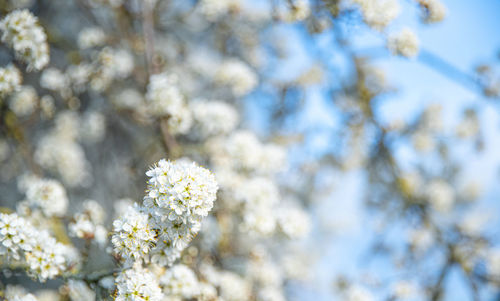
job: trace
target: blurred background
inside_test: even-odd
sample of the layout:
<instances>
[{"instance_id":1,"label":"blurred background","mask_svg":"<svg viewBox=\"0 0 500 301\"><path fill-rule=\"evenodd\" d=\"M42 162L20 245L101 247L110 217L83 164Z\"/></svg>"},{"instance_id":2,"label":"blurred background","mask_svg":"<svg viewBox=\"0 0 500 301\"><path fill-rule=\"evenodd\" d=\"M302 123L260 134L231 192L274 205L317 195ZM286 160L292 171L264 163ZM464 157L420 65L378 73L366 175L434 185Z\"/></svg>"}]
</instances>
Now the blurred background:
<instances>
[{"instance_id":1,"label":"blurred background","mask_svg":"<svg viewBox=\"0 0 500 301\"><path fill-rule=\"evenodd\" d=\"M109 215L103 224L110 232L112 221L120 215L120 204L141 203L146 187L146 170L161 158L178 159L186 157L212 169L220 185L217 203L186 253L179 261L193 269L201 280L212 283L204 266L236 274L251 288L246 296L220 300L500 300L500 270L498 181L500 158L499 79L500 1L432 0L286 0L206 0L196 1L152 0L0 0L2 18L15 9L26 8L38 17L50 47L50 62L44 70L28 71L5 41L0 48L0 61L3 68L12 62L22 71L23 87L30 86L36 95L3 94L0 103L0 207L20 212L19 203L26 198L22 183L34 176L58 179L68 192L68 213L58 219L67 229L87 199L96 200ZM90 254L83 263L83 272L116 265L108 246L92 245L80 237L71 237L72 244ZM44 284L33 284L24 274L0 278L5 283L20 284L33 290L65 286L64 280L51 280ZM255 275L256 261L279 275L272 285ZM195 106L215 99L233 108L228 111ZM269 204L256 214L247 207L253 197ZM169 99L182 94L182 105L171 110ZM160 73L169 75L154 88L152 78ZM291 208L300 210L299 218L285 213ZM247 163L258 152L257 166ZM213 283L222 297L224 285ZM279 293L263 294L271 286ZM405 28L412 34L398 35Z\"/></svg>"}]
</instances>

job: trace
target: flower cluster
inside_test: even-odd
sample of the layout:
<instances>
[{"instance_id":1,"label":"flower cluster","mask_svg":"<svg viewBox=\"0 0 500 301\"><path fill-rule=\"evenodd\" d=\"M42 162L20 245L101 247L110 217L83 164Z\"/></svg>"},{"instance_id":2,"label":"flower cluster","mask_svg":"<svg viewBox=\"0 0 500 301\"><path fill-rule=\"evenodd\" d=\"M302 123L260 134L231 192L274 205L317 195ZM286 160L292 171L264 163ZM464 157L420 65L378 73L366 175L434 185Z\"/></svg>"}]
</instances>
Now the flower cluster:
<instances>
[{"instance_id":1,"label":"flower cluster","mask_svg":"<svg viewBox=\"0 0 500 301\"><path fill-rule=\"evenodd\" d=\"M439 0L418 0L422 13L422 18L424 22L429 23L434 23L442 21L446 16L447 10L444 4Z\"/></svg>"},{"instance_id":2,"label":"flower cluster","mask_svg":"<svg viewBox=\"0 0 500 301\"><path fill-rule=\"evenodd\" d=\"M68 111L59 113L55 120L55 127L40 139L34 154L35 161L44 168L57 174L62 178L64 183L74 187L87 185L89 181L90 168L82 146L76 141L84 134L80 132L83 128L81 127L79 117L73 112Z\"/></svg>"},{"instance_id":3,"label":"flower cluster","mask_svg":"<svg viewBox=\"0 0 500 301\"><path fill-rule=\"evenodd\" d=\"M190 129L192 121L191 114L185 102L185 100L177 84L178 79L175 75L164 73L151 76L147 90L146 97L150 114L157 117L168 117L169 129L174 133L185 133Z\"/></svg>"},{"instance_id":4,"label":"flower cluster","mask_svg":"<svg viewBox=\"0 0 500 301\"><path fill-rule=\"evenodd\" d=\"M101 205L93 200L86 200L83 204L83 208L82 212L79 212L74 215L73 220L68 226L69 230L69 235L80 238L87 239L95 240L99 246L104 246L107 241L107 231L103 224L105 216L104 212L105 212Z\"/></svg>"},{"instance_id":5,"label":"flower cluster","mask_svg":"<svg viewBox=\"0 0 500 301\"><path fill-rule=\"evenodd\" d=\"M419 48L419 42L417 36L408 28L404 28L399 32L390 36L389 35L387 47L391 50L391 52L397 55L401 55L410 58L414 57L418 54Z\"/></svg>"},{"instance_id":6,"label":"flower cluster","mask_svg":"<svg viewBox=\"0 0 500 301\"><path fill-rule=\"evenodd\" d=\"M215 100L213 101L206 101L194 101L190 103L190 109L192 112L194 121L194 125L193 131L199 136L203 138L230 133L236 127L239 120L238 114L234 107L224 102Z\"/></svg>"},{"instance_id":7,"label":"flower cluster","mask_svg":"<svg viewBox=\"0 0 500 301\"><path fill-rule=\"evenodd\" d=\"M14 213L10 214L2 214L0 216L0 255L4 260L11 261L13 260L18 261L25 265L29 274L40 281L51 279L60 274L67 269L68 259L65 257L72 253L66 246L58 242L45 230L41 231L32 226L30 222Z\"/></svg>"},{"instance_id":8,"label":"flower cluster","mask_svg":"<svg viewBox=\"0 0 500 301\"><path fill-rule=\"evenodd\" d=\"M186 266L181 264L177 264L166 270L164 274L160 278L160 284L163 288L166 295L170 297L176 297L188 299L194 298L200 294L198 280L194 272L190 268Z\"/></svg>"},{"instance_id":9,"label":"flower cluster","mask_svg":"<svg viewBox=\"0 0 500 301\"><path fill-rule=\"evenodd\" d=\"M209 20L214 21L218 18L230 11L237 11L240 5L241 0L203 0L199 2L202 14Z\"/></svg>"},{"instance_id":10,"label":"flower cluster","mask_svg":"<svg viewBox=\"0 0 500 301\"><path fill-rule=\"evenodd\" d=\"M215 200L218 187L214 177L208 170L193 163L181 160L174 162L160 160L155 166L146 173L150 178L148 182L148 192L144 199L144 204L152 217L152 221L159 234L158 239L159 243L153 251L153 261L163 265L170 265L180 255L180 251L184 249L201 228L201 219L207 216L212 207Z\"/></svg>"},{"instance_id":11,"label":"flower cluster","mask_svg":"<svg viewBox=\"0 0 500 301\"><path fill-rule=\"evenodd\" d=\"M49 60L49 48L46 40L47 38L45 33L41 26L38 24L38 20L32 13L27 10L17 10L8 14L5 18L0 21L0 31L2 31L2 41L8 44L14 49L17 58L27 63L27 70L40 70L48 64Z\"/></svg>"},{"instance_id":12,"label":"flower cluster","mask_svg":"<svg viewBox=\"0 0 500 301\"><path fill-rule=\"evenodd\" d=\"M145 258L155 243L156 233L150 224L148 215L136 204L128 208L124 215L113 222L113 229L114 233L112 237L112 244L113 242L115 252L131 263Z\"/></svg>"},{"instance_id":13,"label":"flower cluster","mask_svg":"<svg viewBox=\"0 0 500 301\"><path fill-rule=\"evenodd\" d=\"M68 201L65 188L57 180L49 179L34 179L27 185L26 194L26 204L33 210L40 209L46 217L59 216L65 215L68 204Z\"/></svg>"},{"instance_id":14,"label":"flower cluster","mask_svg":"<svg viewBox=\"0 0 500 301\"><path fill-rule=\"evenodd\" d=\"M183 160L173 162L161 160L146 173L150 178L148 184L148 191L144 199L144 207L135 206L130 208L124 216L114 222L114 234L112 240L116 251L131 263L142 259L149 260L160 265L170 265L180 256L180 252L184 249L201 228L201 220L212 209L218 187L214 177L209 171L193 163L189 163Z\"/></svg>"},{"instance_id":15,"label":"flower cluster","mask_svg":"<svg viewBox=\"0 0 500 301\"><path fill-rule=\"evenodd\" d=\"M0 68L0 95L5 95L17 90L22 82L22 77L20 71L13 65L11 64L5 67Z\"/></svg>"},{"instance_id":16,"label":"flower cluster","mask_svg":"<svg viewBox=\"0 0 500 301\"><path fill-rule=\"evenodd\" d=\"M29 293L22 287L21 286L7 285L6 289L4 291L4 296L5 300L10 301L38 301L38 300L34 295Z\"/></svg>"},{"instance_id":17,"label":"flower cluster","mask_svg":"<svg viewBox=\"0 0 500 301\"><path fill-rule=\"evenodd\" d=\"M116 301L158 301L163 300L163 295L156 276L146 269L136 266L132 268L124 270L120 273L116 279L117 294L115 300Z\"/></svg>"},{"instance_id":18,"label":"flower cluster","mask_svg":"<svg viewBox=\"0 0 500 301\"><path fill-rule=\"evenodd\" d=\"M75 77L75 82L85 82L90 76L90 87L94 90L100 92L104 91L109 88L113 80L127 78L132 72L134 67L134 63L132 55L126 49L105 47L97 54L92 66L80 65L80 73L79 71L80 78Z\"/></svg>"},{"instance_id":19,"label":"flower cluster","mask_svg":"<svg viewBox=\"0 0 500 301\"><path fill-rule=\"evenodd\" d=\"M35 89L30 86L21 86L20 89L12 94L9 101L9 107L18 117L22 117L31 115L35 110L38 104L38 96Z\"/></svg>"},{"instance_id":20,"label":"flower cluster","mask_svg":"<svg viewBox=\"0 0 500 301\"><path fill-rule=\"evenodd\" d=\"M216 75L216 81L221 84L230 86L232 91L235 96L243 96L249 93L257 86L258 82L258 78L254 71L247 65L243 62L239 60L235 59L229 59L224 61L217 71L215 77Z\"/></svg>"},{"instance_id":21,"label":"flower cluster","mask_svg":"<svg viewBox=\"0 0 500 301\"><path fill-rule=\"evenodd\" d=\"M290 9L286 12L282 18L283 19L288 22L290 22L301 21L305 19L309 16L311 12L310 3L306 0L298 0L293 2L294 3L290 5Z\"/></svg>"},{"instance_id":22,"label":"flower cluster","mask_svg":"<svg viewBox=\"0 0 500 301\"><path fill-rule=\"evenodd\" d=\"M103 45L105 41L106 37L105 33L103 32L101 28L97 27L90 27L84 29L79 33L78 38L78 44L81 49L85 49Z\"/></svg>"},{"instance_id":23,"label":"flower cluster","mask_svg":"<svg viewBox=\"0 0 500 301\"><path fill-rule=\"evenodd\" d=\"M378 30L382 30L399 15L400 11L400 7L397 0L353 0L353 2L359 6L365 22L371 27Z\"/></svg>"}]
</instances>

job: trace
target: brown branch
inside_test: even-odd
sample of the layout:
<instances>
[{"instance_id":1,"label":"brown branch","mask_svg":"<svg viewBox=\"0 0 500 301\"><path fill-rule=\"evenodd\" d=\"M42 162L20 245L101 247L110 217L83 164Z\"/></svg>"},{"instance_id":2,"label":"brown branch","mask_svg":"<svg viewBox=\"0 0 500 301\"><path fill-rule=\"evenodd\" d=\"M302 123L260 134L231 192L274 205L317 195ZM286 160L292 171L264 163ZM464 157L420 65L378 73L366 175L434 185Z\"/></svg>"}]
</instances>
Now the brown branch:
<instances>
[{"instance_id":1,"label":"brown branch","mask_svg":"<svg viewBox=\"0 0 500 301\"><path fill-rule=\"evenodd\" d=\"M143 0L142 3L143 30L145 46L145 55L147 68L149 74L154 74L159 72L158 66L154 64L153 59L155 50L154 49L154 20L152 2L151 0Z\"/></svg>"},{"instance_id":2,"label":"brown branch","mask_svg":"<svg viewBox=\"0 0 500 301\"><path fill-rule=\"evenodd\" d=\"M177 142L174 137L173 137L169 131L168 124L168 119L162 119L160 122L160 127L163 140L163 142L169 154L175 157L180 153L180 148Z\"/></svg>"}]
</instances>

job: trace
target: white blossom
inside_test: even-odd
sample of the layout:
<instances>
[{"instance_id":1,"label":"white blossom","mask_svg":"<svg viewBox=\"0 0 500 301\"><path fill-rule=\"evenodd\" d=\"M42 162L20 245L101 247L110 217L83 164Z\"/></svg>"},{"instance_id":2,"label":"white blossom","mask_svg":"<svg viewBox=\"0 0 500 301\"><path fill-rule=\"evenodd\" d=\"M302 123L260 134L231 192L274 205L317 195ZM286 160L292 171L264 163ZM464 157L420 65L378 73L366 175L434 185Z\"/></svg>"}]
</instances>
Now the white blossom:
<instances>
[{"instance_id":1,"label":"white blossom","mask_svg":"<svg viewBox=\"0 0 500 301\"><path fill-rule=\"evenodd\" d=\"M179 251L183 250L201 228L201 220L212 209L218 187L214 177L209 171L195 164L184 161L177 161L173 162L161 160L145 174L150 178L148 182L148 192L144 199L144 203L151 215L154 223L154 227L158 229L160 244L156 246L152 259L156 262L169 265L180 255Z\"/></svg>"},{"instance_id":2,"label":"white blossom","mask_svg":"<svg viewBox=\"0 0 500 301\"><path fill-rule=\"evenodd\" d=\"M155 241L155 237L156 233L153 228L148 219L148 215L144 212L136 205L129 207L126 213L118 219L113 222L113 232L112 241L115 251L129 262L140 260L146 256L150 251Z\"/></svg>"},{"instance_id":3,"label":"white blossom","mask_svg":"<svg viewBox=\"0 0 500 301\"><path fill-rule=\"evenodd\" d=\"M84 140L91 142L99 142L104 138L106 129L106 119L104 115L97 111L91 111L84 114L81 124L80 134Z\"/></svg>"},{"instance_id":4,"label":"white blossom","mask_svg":"<svg viewBox=\"0 0 500 301\"><path fill-rule=\"evenodd\" d=\"M43 71L43 72L40 79L40 84L43 88L54 91L62 91L68 88L69 82L65 75L58 69L54 68L48 68Z\"/></svg>"},{"instance_id":5,"label":"white blossom","mask_svg":"<svg viewBox=\"0 0 500 301\"><path fill-rule=\"evenodd\" d=\"M286 207L278 213L278 223L283 233L289 237L293 239L301 238L308 234L311 227L311 223L309 215L303 210L299 208L291 207Z\"/></svg>"},{"instance_id":6,"label":"white blossom","mask_svg":"<svg viewBox=\"0 0 500 301\"><path fill-rule=\"evenodd\" d=\"M188 299L193 298L199 294L199 285L198 280L195 274L191 269L186 266L181 264L178 264L173 266L166 270L164 274L160 278L160 283L163 288L166 295L170 297L178 297Z\"/></svg>"},{"instance_id":7,"label":"white blossom","mask_svg":"<svg viewBox=\"0 0 500 301\"><path fill-rule=\"evenodd\" d=\"M213 21L232 10L237 10L241 5L241 0L201 0L199 5L202 13L208 20Z\"/></svg>"},{"instance_id":8,"label":"white blossom","mask_svg":"<svg viewBox=\"0 0 500 301\"><path fill-rule=\"evenodd\" d=\"M236 274L231 272L226 271L222 273L221 272L219 285L220 287L220 294L223 299L229 301L240 301L249 300L251 291L251 288L248 282L240 276Z\"/></svg>"},{"instance_id":9,"label":"white blossom","mask_svg":"<svg viewBox=\"0 0 500 301\"><path fill-rule=\"evenodd\" d=\"M14 259L23 261L26 265L28 274L42 282L47 279L51 279L60 274L66 269L69 263L67 255L71 253L70 248L58 242L45 230L38 230L27 220L15 214L2 214L0 216L0 256L7 260Z\"/></svg>"},{"instance_id":10,"label":"white blossom","mask_svg":"<svg viewBox=\"0 0 500 301\"><path fill-rule=\"evenodd\" d=\"M163 73L151 76L147 89L146 98L150 114L157 117L168 117L169 129L174 133L186 133L192 125L192 117L182 94L178 86L178 81L177 76L172 74Z\"/></svg>"},{"instance_id":11,"label":"white blossom","mask_svg":"<svg viewBox=\"0 0 500 301\"><path fill-rule=\"evenodd\" d=\"M228 59L222 63L216 72L215 77L216 81L221 84L230 86L234 95L238 97L244 96L253 90L257 86L258 82L258 78L254 71L245 63L239 60L235 59Z\"/></svg>"},{"instance_id":12,"label":"white blossom","mask_svg":"<svg viewBox=\"0 0 500 301\"><path fill-rule=\"evenodd\" d=\"M26 191L26 199L30 208L40 208L47 217L58 216L65 215L68 204L68 200L65 189L58 181L50 179L40 179L32 182L28 187Z\"/></svg>"},{"instance_id":13,"label":"white blossom","mask_svg":"<svg viewBox=\"0 0 500 301\"><path fill-rule=\"evenodd\" d=\"M418 55L419 49L419 42L417 37L411 29L407 28L403 28L402 30L396 33L390 35L388 39L387 46L392 53L396 55L400 55L404 56L408 58L412 58Z\"/></svg>"},{"instance_id":14,"label":"white blossom","mask_svg":"<svg viewBox=\"0 0 500 301\"><path fill-rule=\"evenodd\" d=\"M70 279L68 282L67 286L69 294L71 301L95 301L96 297L94 291L83 281L76 280Z\"/></svg>"},{"instance_id":15,"label":"white blossom","mask_svg":"<svg viewBox=\"0 0 500 301\"><path fill-rule=\"evenodd\" d=\"M147 270L139 267L133 267L135 268L123 270L116 279L117 294L115 300L118 301L162 301L163 295L156 276Z\"/></svg>"},{"instance_id":16,"label":"white blossom","mask_svg":"<svg viewBox=\"0 0 500 301\"><path fill-rule=\"evenodd\" d=\"M81 49L85 49L103 45L105 41L106 37L105 33L103 32L101 28L97 27L87 27L89 28L85 28L81 31L80 32L78 36L78 44Z\"/></svg>"},{"instance_id":17,"label":"white blossom","mask_svg":"<svg viewBox=\"0 0 500 301\"><path fill-rule=\"evenodd\" d=\"M452 207L455 200L455 193L452 187L447 183L443 180L433 180L427 187L426 190L426 195L432 207L436 210L440 212L445 212L449 211Z\"/></svg>"},{"instance_id":18,"label":"white blossom","mask_svg":"<svg viewBox=\"0 0 500 301\"><path fill-rule=\"evenodd\" d=\"M8 66L0 68L0 95L4 95L9 94L14 91L17 91L20 87L22 81L22 77L20 72L14 65L10 64Z\"/></svg>"},{"instance_id":19,"label":"white blossom","mask_svg":"<svg viewBox=\"0 0 500 301\"><path fill-rule=\"evenodd\" d=\"M445 5L439 0L418 0L422 13L422 18L425 23L432 23L441 22L445 18L447 13L447 9Z\"/></svg>"},{"instance_id":20,"label":"white blossom","mask_svg":"<svg viewBox=\"0 0 500 301\"><path fill-rule=\"evenodd\" d=\"M400 11L400 6L397 0L351 0L358 5L362 13L365 22L370 26L377 30L381 30L384 28L399 15Z\"/></svg>"},{"instance_id":21,"label":"white blossom","mask_svg":"<svg viewBox=\"0 0 500 301\"><path fill-rule=\"evenodd\" d=\"M201 137L205 137L223 134L227 134L235 128L239 120L238 114L235 108L224 102L215 100L213 101L194 101L190 103L190 108L192 112L195 123L195 130Z\"/></svg>"},{"instance_id":22,"label":"white blossom","mask_svg":"<svg viewBox=\"0 0 500 301\"><path fill-rule=\"evenodd\" d=\"M38 97L36 92L34 88L30 86L23 86L10 97L9 107L17 116L22 117L30 115L34 112L37 106L38 101Z\"/></svg>"},{"instance_id":23,"label":"white blossom","mask_svg":"<svg viewBox=\"0 0 500 301\"><path fill-rule=\"evenodd\" d=\"M22 287L17 285L13 285L9 284L9 286L8 284L3 292L4 293L3 297L4 297L6 301L42 301L38 299L34 296L35 295L29 293Z\"/></svg>"},{"instance_id":24,"label":"white blossom","mask_svg":"<svg viewBox=\"0 0 500 301\"><path fill-rule=\"evenodd\" d=\"M10 13L0 21L0 31L2 31L2 41L11 46L15 52L17 58L27 63L27 67L28 71L36 70L40 70L48 64L49 60L49 48L46 40L47 38L45 33L41 26L39 25L38 20L32 13L25 9L23 10L16 10Z\"/></svg>"}]
</instances>

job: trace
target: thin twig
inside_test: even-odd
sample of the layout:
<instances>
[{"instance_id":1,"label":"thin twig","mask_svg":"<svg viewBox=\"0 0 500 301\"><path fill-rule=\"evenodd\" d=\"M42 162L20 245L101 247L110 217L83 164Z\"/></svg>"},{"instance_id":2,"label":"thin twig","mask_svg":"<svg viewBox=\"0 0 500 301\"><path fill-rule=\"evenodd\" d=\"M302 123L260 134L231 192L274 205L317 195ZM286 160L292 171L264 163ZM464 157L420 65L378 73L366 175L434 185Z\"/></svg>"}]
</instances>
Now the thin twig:
<instances>
[{"instance_id":1,"label":"thin twig","mask_svg":"<svg viewBox=\"0 0 500 301\"><path fill-rule=\"evenodd\" d=\"M154 22L153 9L152 4L150 0L142 1L143 30L145 46L145 55L147 68L149 74L153 74L158 73L159 70L153 61L154 51L155 53L154 46Z\"/></svg>"}]
</instances>

